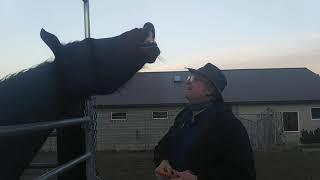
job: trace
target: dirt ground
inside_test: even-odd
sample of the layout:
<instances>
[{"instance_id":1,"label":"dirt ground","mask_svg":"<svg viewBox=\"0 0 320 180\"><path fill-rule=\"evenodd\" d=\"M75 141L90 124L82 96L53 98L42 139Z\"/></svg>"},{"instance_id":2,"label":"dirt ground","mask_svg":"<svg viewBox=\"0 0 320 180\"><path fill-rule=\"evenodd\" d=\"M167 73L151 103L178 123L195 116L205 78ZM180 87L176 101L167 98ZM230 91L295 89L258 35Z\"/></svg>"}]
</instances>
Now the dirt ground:
<instances>
[{"instance_id":1,"label":"dirt ground","mask_svg":"<svg viewBox=\"0 0 320 180\"><path fill-rule=\"evenodd\" d=\"M256 152L255 156L257 176L257 180L320 180L320 152ZM102 177L106 180L154 180L156 179L153 174L152 152L97 152L97 168ZM33 161L38 162L53 162L56 154L50 153L42 153ZM42 173L38 170L27 170L22 179L27 180L31 179L40 173Z\"/></svg>"}]
</instances>

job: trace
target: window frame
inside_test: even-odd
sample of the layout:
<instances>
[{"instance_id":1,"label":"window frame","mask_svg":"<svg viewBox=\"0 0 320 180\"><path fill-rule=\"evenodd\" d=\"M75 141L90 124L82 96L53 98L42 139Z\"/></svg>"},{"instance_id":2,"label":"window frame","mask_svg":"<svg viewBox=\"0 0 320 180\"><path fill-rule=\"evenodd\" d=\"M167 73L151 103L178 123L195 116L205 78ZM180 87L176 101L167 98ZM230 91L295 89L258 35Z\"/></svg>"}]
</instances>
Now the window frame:
<instances>
[{"instance_id":1,"label":"window frame","mask_svg":"<svg viewBox=\"0 0 320 180\"><path fill-rule=\"evenodd\" d=\"M111 121L126 121L128 118L127 112L111 112L111 119L110 117ZM113 114L115 113L125 113L126 117L125 119L113 119Z\"/></svg>"},{"instance_id":2,"label":"window frame","mask_svg":"<svg viewBox=\"0 0 320 180\"><path fill-rule=\"evenodd\" d=\"M160 120L169 119L169 115L168 111L152 111L151 116L152 114L152 119L156 120ZM156 112L165 112L166 114L166 118L154 118L154 113Z\"/></svg>"},{"instance_id":3,"label":"window frame","mask_svg":"<svg viewBox=\"0 0 320 180\"><path fill-rule=\"evenodd\" d=\"M281 111L281 115L283 127L283 131L286 133L295 133L300 132L300 115L299 111ZM297 131L286 131L284 125L284 120L283 113L290 113L291 112L296 112L297 114L298 127Z\"/></svg>"},{"instance_id":4,"label":"window frame","mask_svg":"<svg viewBox=\"0 0 320 180\"><path fill-rule=\"evenodd\" d=\"M320 121L320 118L313 118L312 113L312 109L315 108L319 108L320 110L320 107L312 107L310 108L311 120L316 121Z\"/></svg>"}]
</instances>

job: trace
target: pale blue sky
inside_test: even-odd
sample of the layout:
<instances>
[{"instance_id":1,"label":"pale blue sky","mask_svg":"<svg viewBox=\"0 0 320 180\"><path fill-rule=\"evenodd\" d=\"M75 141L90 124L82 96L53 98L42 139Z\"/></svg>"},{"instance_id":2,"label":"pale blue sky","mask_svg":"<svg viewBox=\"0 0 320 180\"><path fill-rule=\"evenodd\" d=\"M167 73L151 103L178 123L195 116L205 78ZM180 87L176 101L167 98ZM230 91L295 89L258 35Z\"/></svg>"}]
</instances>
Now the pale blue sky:
<instances>
[{"instance_id":1,"label":"pale blue sky","mask_svg":"<svg viewBox=\"0 0 320 180\"><path fill-rule=\"evenodd\" d=\"M183 70L185 66L197 68L208 62L212 62L223 69L240 68L298 67L307 67L315 72L320 73L320 0L253 0L249 1L239 0L210 0L202 1L156 0L115 1L101 0L90 0L91 20L91 36L97 38L114 36L136 27L140 27L149 20L156 26L156 39L162 51L161 55L164 59L155 64L144 67L144 71ZM34 0L30 1L18 0L1 0L0 13L0 76L34 66L54 56L41 40L38 33L42 27L58 36L62 42L67 42L84 39L83 22L83 7L82 0Z\"/></svg>"}]
</instances>

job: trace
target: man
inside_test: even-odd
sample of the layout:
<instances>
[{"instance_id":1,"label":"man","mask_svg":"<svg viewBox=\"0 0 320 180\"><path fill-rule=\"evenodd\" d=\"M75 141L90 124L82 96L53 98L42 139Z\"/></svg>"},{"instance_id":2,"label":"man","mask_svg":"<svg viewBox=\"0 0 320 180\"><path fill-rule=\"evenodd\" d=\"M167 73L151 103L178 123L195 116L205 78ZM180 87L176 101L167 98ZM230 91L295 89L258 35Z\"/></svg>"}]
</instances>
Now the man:
<instances>
[{"instance_id":1,"label":"man","mask_svg":"<svg viewBox=\"0 0 320 180\"><path fill-rule=\"evenodd\" d=\"M221 70L209 63L197 70L188 68L191 74L188 78L186 84L186 97L189 103L176 117L174 124L163 138L159 142L154 151L154 162L156 166L155 173L159 179L184 180L254 180L256 177L252 150L246 130L240 121L229 111L226 108L221 94L227 84L227 80Z\"/></svg>"}]
</instances>

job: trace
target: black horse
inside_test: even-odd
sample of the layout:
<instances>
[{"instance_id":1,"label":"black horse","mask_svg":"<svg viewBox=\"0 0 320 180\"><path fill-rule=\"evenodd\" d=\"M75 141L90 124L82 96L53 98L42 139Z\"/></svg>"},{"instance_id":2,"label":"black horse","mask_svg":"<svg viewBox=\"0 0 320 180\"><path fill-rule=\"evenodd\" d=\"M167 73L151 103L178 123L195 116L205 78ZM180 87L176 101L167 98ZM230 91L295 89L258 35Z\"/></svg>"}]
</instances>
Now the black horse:
<instances>
[{"instance_id":1,"label":"black horse","mask_svg":"<svg viewBox=\"0 0 320 180\"><path fill-rule=\"evenodd\" d=\"M31 69L8 76L0 81L0 126L57 120L68 118L80 117L84 115L84 103L86 99L92 95L100 95L113 93L127 81L139 70L143 67L145 63L153 63L161 52L154 41L155 33L154 26L150 23L146 23L143 28L137 28L112 38L97 39L89 38L79 41L63 45L55 35L49 33L42 29L40 35L43 40L53 52L55 56L55 60L51 62L45 62ZM51 131L43 131L20 136L16 136L0 137L0 179L7 180L18 179L41 147ZM83 143L79 140L83 138L83 134L80 126L75 126L59 133L58 140L58 151L62 152L58 160L61 163L74 158L84 151ZM84 179L84 172L78 172L78 179ZM66 173L65 179L70 179ZM72 169L68 174L72 174ZM78 135L81 137L74 137Z\"/></svg>"}]
</instances>

